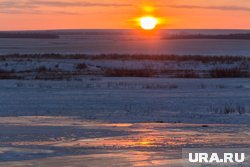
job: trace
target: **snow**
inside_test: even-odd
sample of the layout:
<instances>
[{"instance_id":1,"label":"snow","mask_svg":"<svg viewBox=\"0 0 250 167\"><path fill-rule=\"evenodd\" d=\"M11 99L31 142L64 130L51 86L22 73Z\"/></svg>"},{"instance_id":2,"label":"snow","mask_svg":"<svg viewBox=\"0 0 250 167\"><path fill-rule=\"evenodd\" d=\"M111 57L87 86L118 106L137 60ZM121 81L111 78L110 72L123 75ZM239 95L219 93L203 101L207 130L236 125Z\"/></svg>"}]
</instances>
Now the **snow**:
<instances>
[{"instance_id":1,"label":"snow","mask_svg":"<svg viewBox=\"0 0 250 167\"><path fill-rule=\"evenodd\" d=\"M160 78L122 78L100 77L96 79L86 77L79 81L56 81L4 80L0 81L0 94L1 116L80 116L85 119L97 120L101 120L112 123L117 122L155 122L159 121L166 122L195 123L248 123L250 114L249 97L250 99L250 88L249 79L182 79ZM218 113L212 108L223 108L231 104L234 109L238 106L244 108L244 113L241 114L236 112L230 114Z\"/></svg>"},{"instance_id":2,"label":"snow","mask_svg":"<svg viewBox=\"0 0 250 167\"><path fill-rule=\"evenodd\" d=\"M65 71L74 72L76 63L87 63L89 72L97 72L98 75L80 75L75 78L56 80L34 80L35 72L28 78L16 80L0 80L0 166L13 167L42 166L65 167L72 166L77 167L108 166L113 167L118 166L126 167L135 166L162 167L160 166L182 167L181 148L194 148L207 147L211 148L238 147L249 147L250 123L250 82L249 78L223 78L219 79L205 78L180 79L176 78L168 78L164 76L143 78L131 77L103 77L101 68L96 66L115 68L123 67L128 68L143 68L147 63L158 69L164 67L182 69L208 69L214 65L197 64L193 62L187 62L177 65L172 62L155 62L145 61L141 62L131 61L96 61L86 60L82 61L72 60L33 60L28 62L6 60L0 62L2 70L10 70L14 68L16 72L24 70L33 70L42 66L54 68L56 64ZM216 66L231 67L236 64L217 64ZM8 65L4 66L7 61Z\"/></svg>"},{"instance_id":3,"label":"snow","mask_svg":"<svg viewBox=\"0 0 250 167\"><path fill-rule=\"evenodd\" d=\"M182 163L181 154L182 148L196 148L204 147L208 148L245 147L250 144L248 139L250 134L249 128L249 124L242 125L238 124L231 125L225 124L208 124L204 126L200 124L164 123L123 123L115 124L98 121L90 121L75 117L30 116L30 117L25 116L23 117L8 117L0 118L1 129L0 132L0 153L1 157L0 166L6 167L35 166L47 167L46 166L60 167L75 166L73 167L90 166L122 166L126 167L131 166L153 166L157 167L166 166L181 167Z\"/></svg>"},{"instance_id":4,"label":"snow","mask_svg":"<svg viewBox=\"0 0 250 167\"><path fill-rule=\"evenodd\" d=\"M249 33L248 30L241 31L237 30L229 30L231 31L223 30L183 30L163 30L163 34L155 37L138 36L138 32L136 32L125 30L119 30L114 32L114 30L108 30L95 32L92 30L81 30L77 31L65 32L61 31L53 31L54 33L59 34L60 38L58 39L0 39L0 55L6 54L19 53L23 54L30 53L59 53L63 54L86 53L90 54L113 53L136 54L134 53L155 54L176 54L183 55L181 54L200 55L237 55L241 56L250 54L249 45L249 40L219 40L199 39L165 40L163 39L166 34L186 34L194 34L198 33L205 34L220 34L243 33Z\"/></svg>"},{"instance_id":5,"label":"snow","mask_svg":"<svg viewBox=\"0 0 250 167\"><path fill-rule=\"evenodd\" d=\"M182 162L181 155L181 149L187 147L244 147L249 146L249 121L250 117L249 108L250 88L249 79L182 79L160 78L135 78L85 77L78 81L65 81L11 80L0 80L0 89L0 166L12 167L21 166L51 166L55 167L78 166L99 166L103 164L110 166L167 166L180 167ZM214 108L219 107L222 111L229 102L236 111L238 105L246 110L242 113L236 112L231 113L217 112Z\"/></svg>"}]
</instances>

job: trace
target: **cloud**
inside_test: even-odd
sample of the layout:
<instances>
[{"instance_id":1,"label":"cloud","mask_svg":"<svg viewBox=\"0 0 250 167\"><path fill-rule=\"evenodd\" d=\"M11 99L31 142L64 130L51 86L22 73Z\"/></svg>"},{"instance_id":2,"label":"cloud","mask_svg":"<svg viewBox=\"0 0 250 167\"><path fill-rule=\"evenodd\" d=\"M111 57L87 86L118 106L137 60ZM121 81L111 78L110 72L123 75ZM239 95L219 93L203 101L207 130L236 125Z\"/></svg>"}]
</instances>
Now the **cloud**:
<instances>
[{"instance_id":1,"label":"cloud","mask_svg":"<svg viewBox=\"0 0 250 167\"><path fill-rule=\"evenodd\" d=\"M125 3L109 3L93 2L85 1L73 0L69 1L55 0L8 0L2 1L0 0L0 13L15 14L28 14L26 13L33 14L31 13L36 14L53 13L54 12L52 11L45 11L39 10L39 8L46 7L48 7L60 9L64 9L68 7L123 7L132 6L131 4ZM73 12L68 12L64 10L59 11L57 10L58 11L54 11L55 14L69 14L67 15L78 14Z\"/></svg>"},{"instance_id":2,"label":"cloud","mask_svg":"<svg viewBox=\"0 0 250 167\"><path fill-rule=\"evenodd\" d=\"M97 6L106 7L120 7L131 6L131 4L123 3L102 3L92 2L76 1L67 2L63 1L51 0L32 0L34 1L30 1L29 4L35 6L45 6L62 7L93 7Z\"/></svg>"},{"instance_id":3,"label":"cloud","mask_svg":"<svg viewBox=\"0 0 250 167\"><path fill-rule=\"evenodd\" d=\"M207 6L191 5L168 5L167 7L175 8L179 8L194 9L201 9L216 10L234 11L245 11L250 12L250 7L234 6Z\"/></svg>"},{"instance_id":4,"label":"cloud","mask_svg":"<svg viewBox=\"0 0 250 167\"><path fill-rule=\"evenodd\" d=\"M45 11L47 12L40 10L33 9L31 10L15 9L7 9L3 10L0 10L0 15L1 13L4 14L53 14L68 15L77 15L81 13L72 12L62 11Z\"/></svg>"}]
</instances>

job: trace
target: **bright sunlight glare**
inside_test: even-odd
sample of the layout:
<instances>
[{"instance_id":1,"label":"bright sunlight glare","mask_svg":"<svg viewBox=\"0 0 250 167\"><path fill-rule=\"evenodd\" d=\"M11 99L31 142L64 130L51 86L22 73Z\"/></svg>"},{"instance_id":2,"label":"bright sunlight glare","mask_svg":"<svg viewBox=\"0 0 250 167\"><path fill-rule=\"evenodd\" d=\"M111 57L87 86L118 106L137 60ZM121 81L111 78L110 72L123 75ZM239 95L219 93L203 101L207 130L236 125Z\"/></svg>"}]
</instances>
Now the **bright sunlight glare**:
<instances>
[{"instance_id":1,"label":"bright sunlight glare","mask_svg":"<svg viewBox=\"0 0 250 167\"><path fill-rule=\"evenodd\" d=\"M143 17L139 19L141 28L143 28L145 30L151 30L155 28L157 26L158 22L157 18L150 16L147 16Z\"/></svg>"}]
</instances>

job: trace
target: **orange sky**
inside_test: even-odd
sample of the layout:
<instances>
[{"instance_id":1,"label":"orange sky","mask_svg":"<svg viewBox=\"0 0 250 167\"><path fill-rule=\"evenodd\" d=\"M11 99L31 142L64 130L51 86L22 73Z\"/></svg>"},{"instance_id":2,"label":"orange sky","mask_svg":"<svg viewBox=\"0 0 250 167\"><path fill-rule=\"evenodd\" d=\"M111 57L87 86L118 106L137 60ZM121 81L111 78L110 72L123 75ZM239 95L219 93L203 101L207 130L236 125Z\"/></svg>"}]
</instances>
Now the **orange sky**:
<instances>
[{"instance_id":1,"label":"orange sky","mask_svg":"<svg viewBox=\"0 0 250 167\"><path fill-rule=\"evenodd\" d=\"M200 29L250 29L250 1L246 0L156 0L123 0L119 1L115 0L0 0L0 30L19 30L42 29L109 29L125 29L136 28L135 18L148 13L142 8L146 6L152 6L156 9L152 14L158 17L164 18L164 23L159 27L164 28L184 29L189 28Z\"/></svg>"}]
</instances>

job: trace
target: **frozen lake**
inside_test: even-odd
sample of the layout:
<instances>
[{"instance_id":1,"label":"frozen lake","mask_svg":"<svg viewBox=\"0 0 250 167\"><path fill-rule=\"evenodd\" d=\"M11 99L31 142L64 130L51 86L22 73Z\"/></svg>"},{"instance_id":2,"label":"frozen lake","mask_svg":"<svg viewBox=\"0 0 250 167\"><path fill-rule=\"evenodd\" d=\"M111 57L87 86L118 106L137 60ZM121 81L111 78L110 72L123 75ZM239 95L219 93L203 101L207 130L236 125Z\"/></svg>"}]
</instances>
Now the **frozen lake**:
<instances>
[{"instance_id":1,"label":"frozen lake","mask_svg":"<svg viewBox=\"0 0 250 167\"><path fill-rule=\"evenodd\" d=\"M182 167L181 148L198 148L202 147L215 148L249 147L250 143L249 112L249 79L184 79L140 78L100 78L96 80L86 78L81 81L43 81L1 80L0 86L0 167L31 167L35 166L46 167L83 167L103 166L118 167ZM124 87L105 87L106 83L123 83L127 85L142 85L146 83L165 83L176 84L177 88L160 88L150 89L139 87L130 88ZM217 109L224 108L228 103L233 108L240 106L244 108L245 112L235 113L218 112ZM104 86L99 88L92 88L97 83ZM85 82L90 83L89 88L84 87ZM217 85L224 85L224 87L217 87ZM203 83L203 87L199 86Z\"/></svg>"},{"instance_id":2,"label":"frozen lake","mask_svg":"<svg viewBox=\"0 0 250 167\"><path fill-rule=\"evenodd\" d=\"M27 56L23 58L17 57L3 56L0 61L0 68L2 75L0 82L0 167L30 167L34 166L47 167L83 167L99 167L103 166L118 167L161 167L165 166L178 167L183 166L181 156L182 148L198 148L202 147L211 148L248 148L250 144L250 85L249 78L211 78L191 78L170 78L165 75L160 75L156 77L111 77L103 72L109 69L135 69L163 71L174 70L193 70L199 74L215 69L232 69L239 68L249 72L249 62L244 59L236 61L233 57L226 61L222 59L210 60L202 56L204 62L195 60L185 61L168 61L145 59L140 60L132 59L128 60L120 59L115 60L103 59L98 60L82 59L31 58ZM217 34L250 33L250 31L200 30L163 31L155 34L146 34L125 30L64 30L62 31L50 31L59 35L60 39L0 39L0 55L16 53L24 54L49 53L57 53L68 54L72 53L89 54L109 53L128 54L141 54L220 55L250 56L250 40L232 40L198 39L166 40L163 36L168 33L186 33ZM13 79L5 81L5 77ZM248 154L246 159L250 159Z\"/></svg>"},{"instance_id":3,"label":"frozen lake","mask_svg":"<svg viewBox=\"0 0 250 167\"><path fill-rule=\"evenodd\" d=\"M250 31L224 30L177 30L164 30L150 34L148 33L137 32L130 30L67 30L63 31L49 31L57 34L61 37L58 39L0 39L0 54L25 53L57 53L68 54L72 53L91 54L109 53L132 54L175 54L186 55L190 54L195 55L235 55L246 56L250 55L250 40L232 40L228 39L224 40L220 39L178 39L173 40L165 39L166 34L176 33L181 34L190 34L194 33L209 34L220 34L243 33L249 33Z\"/></svg>"}]
</instances>

